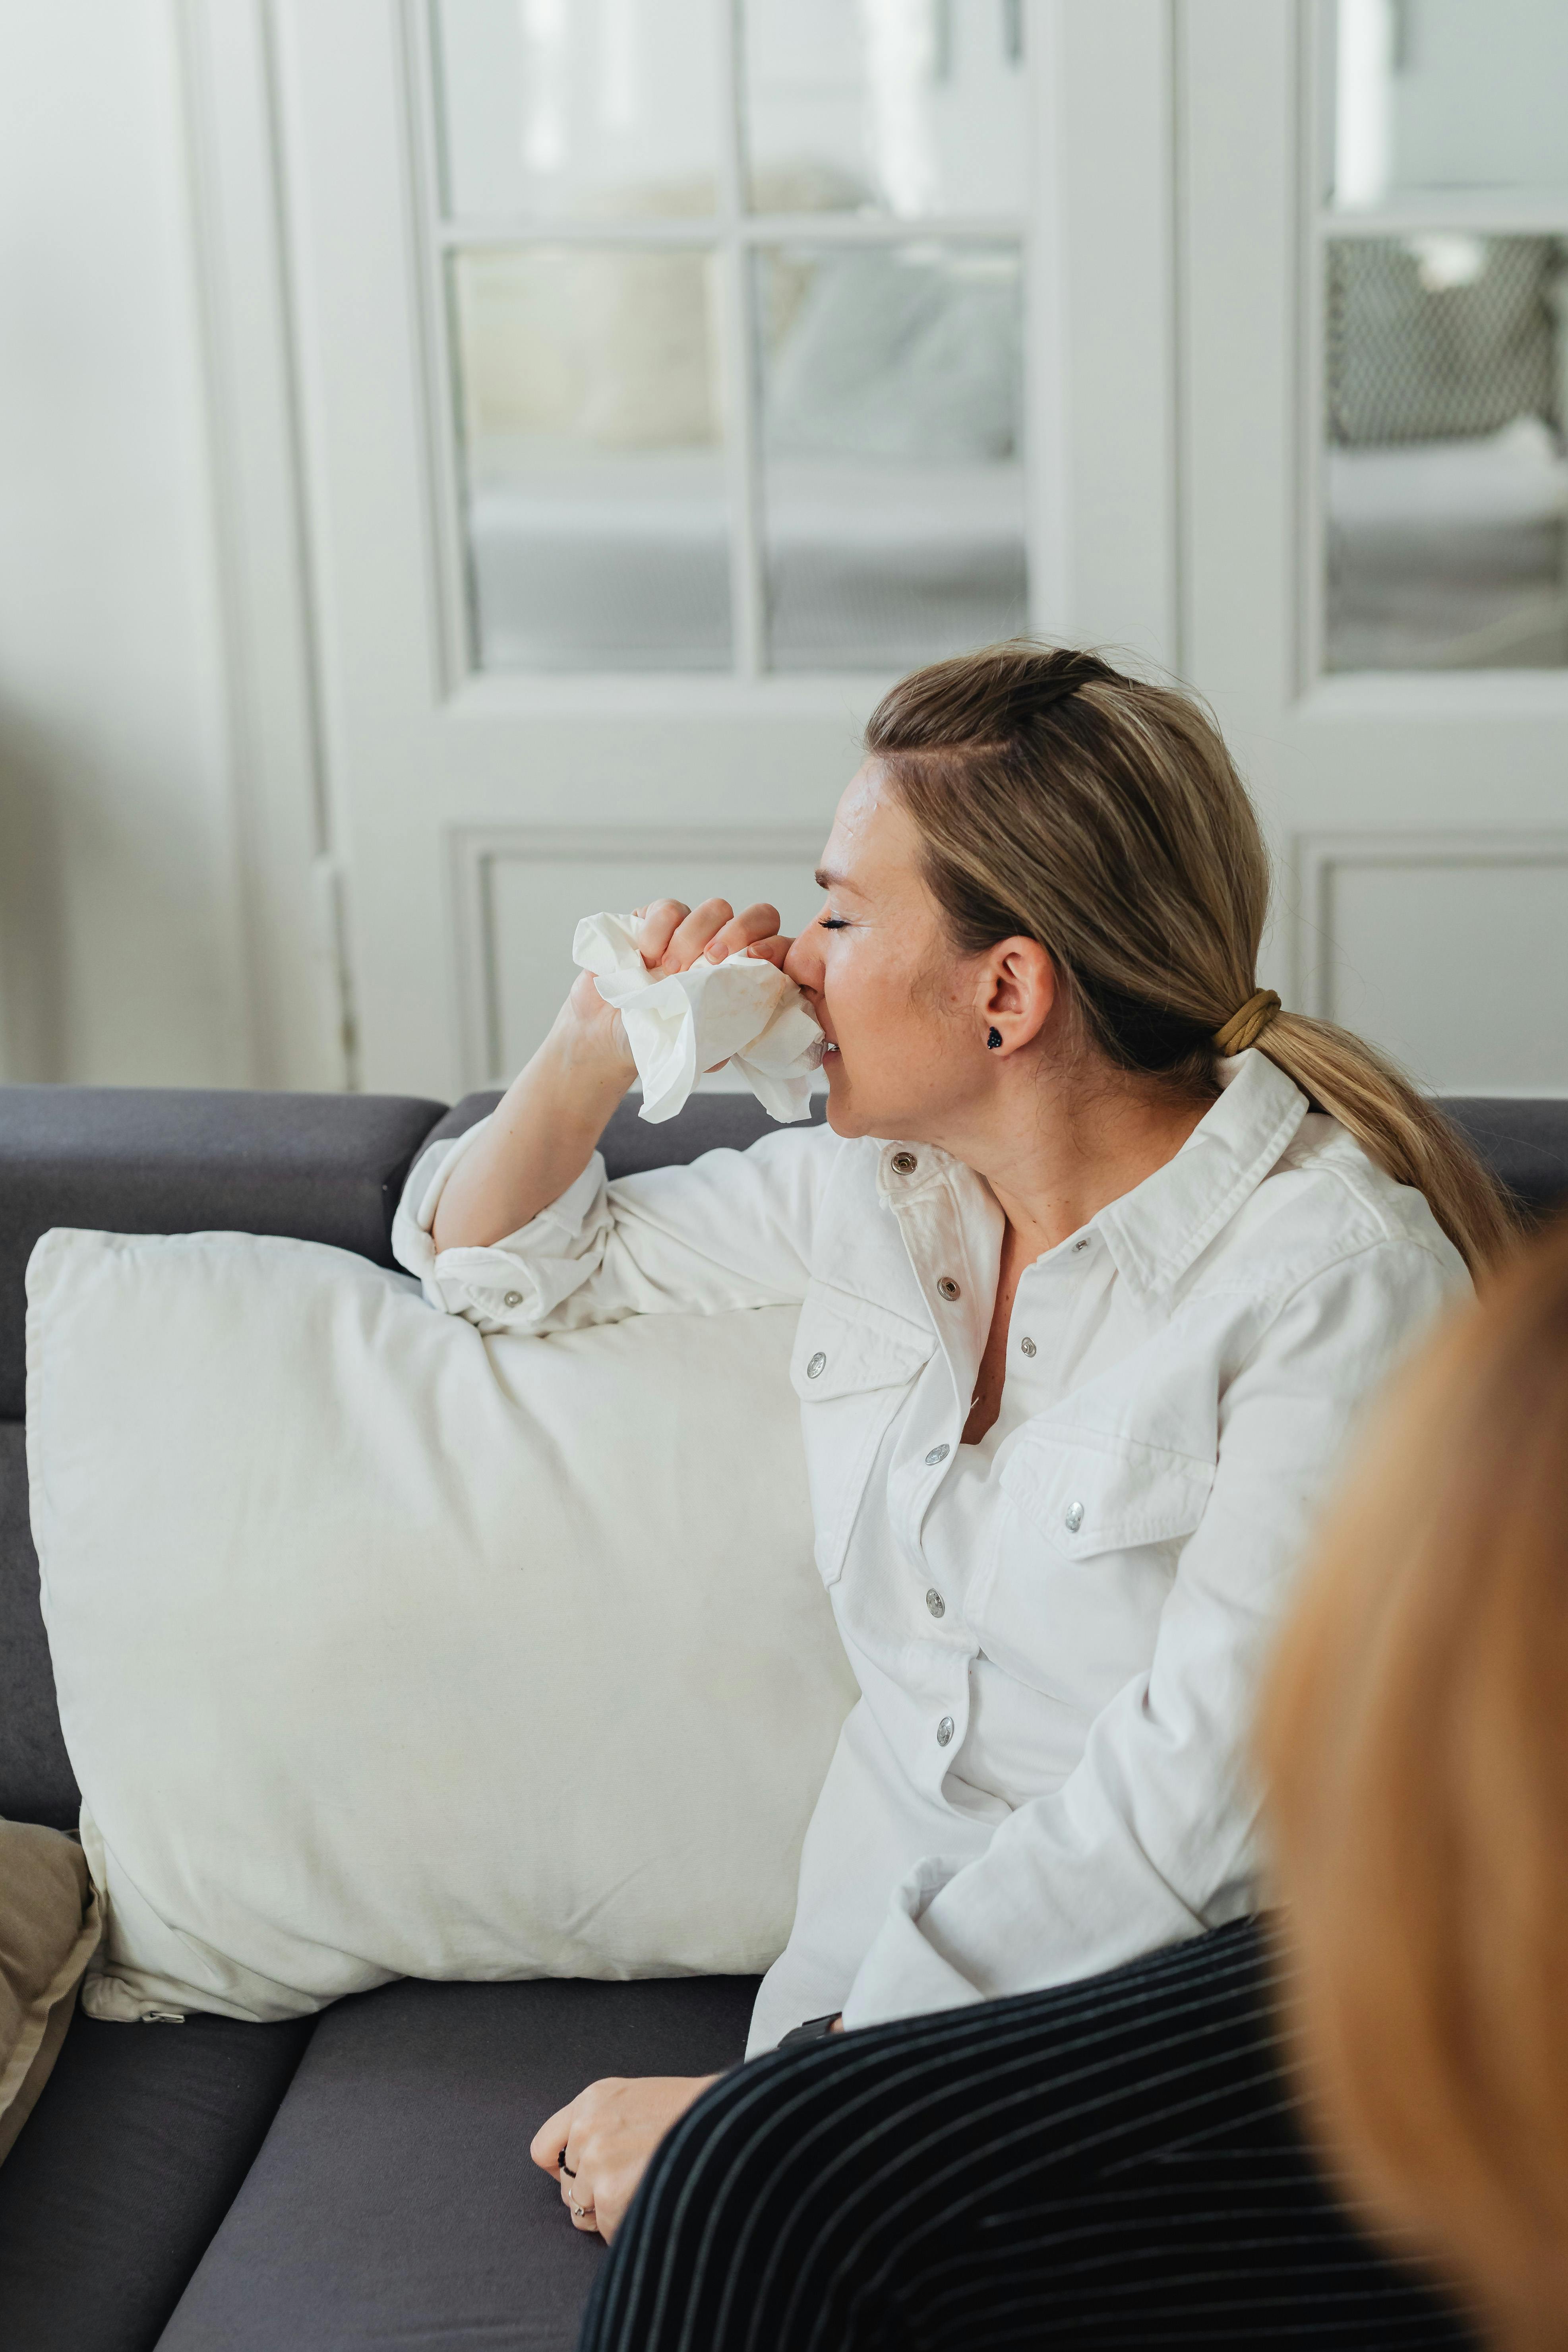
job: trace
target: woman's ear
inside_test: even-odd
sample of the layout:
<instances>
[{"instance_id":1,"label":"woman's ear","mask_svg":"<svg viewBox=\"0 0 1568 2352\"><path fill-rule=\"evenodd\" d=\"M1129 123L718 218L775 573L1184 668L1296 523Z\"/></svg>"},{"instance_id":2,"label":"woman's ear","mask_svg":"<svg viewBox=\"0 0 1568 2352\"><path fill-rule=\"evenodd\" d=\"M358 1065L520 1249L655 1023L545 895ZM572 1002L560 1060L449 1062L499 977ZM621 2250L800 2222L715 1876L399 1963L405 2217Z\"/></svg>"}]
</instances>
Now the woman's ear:
<instances>
[{"instance_id":1,"label":"woman's ear","mask_svg":"<svg viewBox=\"0 0 1568 2352\"><path fill-rule=\"evenodd\" d=\"M984 959L977 991L976 1012L983 1044L997 1034L1002 1041L996 1051L1001 1058L1030 1044L1044 1027L1058 1000L1058 985L1053 959L1037 941L1020 936L999 942Z\"/></svg>"}]
</instances>

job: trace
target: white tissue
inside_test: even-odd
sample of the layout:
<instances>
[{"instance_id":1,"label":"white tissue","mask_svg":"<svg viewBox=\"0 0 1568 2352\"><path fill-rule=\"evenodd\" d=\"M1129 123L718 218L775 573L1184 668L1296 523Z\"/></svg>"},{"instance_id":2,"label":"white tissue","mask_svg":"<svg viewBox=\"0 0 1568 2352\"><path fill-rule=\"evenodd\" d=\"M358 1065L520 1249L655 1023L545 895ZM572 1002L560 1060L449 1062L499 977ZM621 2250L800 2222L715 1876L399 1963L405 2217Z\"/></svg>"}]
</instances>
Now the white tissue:
<instances>
[{"instance_id":1,"label":"white tissue","mask_svg":"<svg viewBox=\"0 0 1568 2352\"><path fill-rule=\"evenodd\" d=\"M700 1073L727 1063L742 1076L772 1118L784 1123L809 1117L810 1077L822 1060L823 1033L800 989L771 963L741 951L714 965L703 959L684 972L661 974L647 968L636 945L631 918L604 912L580 920L574 939L573 960L594 975L601 997L620 1012L643 1087L642 1119L658 1124L681 1110Z\"/></svg>"}]
</instances>

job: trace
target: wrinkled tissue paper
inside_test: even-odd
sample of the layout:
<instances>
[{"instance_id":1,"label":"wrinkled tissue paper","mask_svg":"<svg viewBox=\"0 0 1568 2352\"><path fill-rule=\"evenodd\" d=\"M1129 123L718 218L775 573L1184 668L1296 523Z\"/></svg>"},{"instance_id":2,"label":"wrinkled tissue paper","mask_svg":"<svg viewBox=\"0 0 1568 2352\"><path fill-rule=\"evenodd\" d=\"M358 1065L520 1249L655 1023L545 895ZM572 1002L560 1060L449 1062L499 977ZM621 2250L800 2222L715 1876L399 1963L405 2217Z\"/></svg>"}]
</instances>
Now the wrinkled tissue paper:
<instances>
[{"instance_id":1,"label":"wrinkled tissue paper","mask_svg":"<svg viewBox=\"0 0 1568 2352\"><path fill-rule=\"evenodd\" d=\"M735 1068L775 1121L797 1121L809 1116L810 1080L822 1060L823 1033L801 990L772 964L739 952L714 965L704 959L684 972L659 974L643 964L630 917L600 912L579 921L572 948L574 961L594 975L601 998L620 1012L644 1091L640 1118L654 1124L673 1118L683 1107L701 1073L721 1064Z\"/></svg>"}]
</instances>

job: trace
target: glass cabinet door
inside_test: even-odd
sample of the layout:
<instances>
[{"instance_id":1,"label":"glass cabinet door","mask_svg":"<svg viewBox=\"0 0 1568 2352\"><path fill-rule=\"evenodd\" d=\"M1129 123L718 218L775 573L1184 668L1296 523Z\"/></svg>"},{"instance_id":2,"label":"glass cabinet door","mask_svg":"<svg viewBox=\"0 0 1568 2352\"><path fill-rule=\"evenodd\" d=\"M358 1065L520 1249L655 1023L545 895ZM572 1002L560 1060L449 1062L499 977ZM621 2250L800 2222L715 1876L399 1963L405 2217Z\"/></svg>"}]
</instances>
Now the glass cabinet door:
<instances>
[{"instance_id":1,"label":"glass cabinet door","mask_svg":"<svg viewBox=\"0 0 1568 2352\"><path fill-rule=\"evenodd\" d=\"M1328 104L1319 216L1323 380L1324 666L1329 671L1560 667L1568 662L1568 15L1560 0L1340 0L1320 11L1319 66Z\"/></svg>"},{"instance_id":2,"label":"glass cabinet door","mask_svg":"<svg viewBox=\"0 0 1568 2352\"><path fill-rule=\"evenodd\" d=\"M441 154L436 242L443 257L447 373L454 387L472 667L494 671L823 671L900 668L1023 628L1027 614L1022 366L1026 152L1023 0L432 0L428 23Z\"/></svg>"}]
</instances>

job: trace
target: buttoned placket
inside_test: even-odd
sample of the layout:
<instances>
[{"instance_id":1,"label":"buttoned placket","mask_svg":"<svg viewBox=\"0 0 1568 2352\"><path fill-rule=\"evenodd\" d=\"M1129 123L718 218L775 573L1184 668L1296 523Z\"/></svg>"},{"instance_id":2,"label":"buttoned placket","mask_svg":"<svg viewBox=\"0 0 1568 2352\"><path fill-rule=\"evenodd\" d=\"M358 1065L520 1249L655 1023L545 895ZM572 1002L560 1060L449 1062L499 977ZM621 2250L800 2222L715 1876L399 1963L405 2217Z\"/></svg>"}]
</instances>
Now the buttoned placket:
<instances>
[{"instance_id":1,"label":"buttoned placket","mask_svg":"<svg viewBox=\"0 0 1568 2352\"><path fill-rule=\"evenodd\" d=\"M1031 1393L1034 1412L1046 1411L1058 1402L1074 1381L1082 1317L1092 1312L1104 1281L1112 1270L1103 1236L1092 1224L1048 1251L1023 1272L1014 1303L1007 1358L1007 1378L1022 1378Z\"/></svg>"},{"instance_id":2,"label":"buttoned placket","mask_svg":"<svg viewBox=\"0 0 1568 2352\"><path fill-rule=\"evenodd\" d=\"M928 1703L936 1712L931 1769L938 1784L959 1760L967 1734L972 1665L979 1650L962 1612L954 1612L940 1580L932 1580L922 1531L957 1451L988 1333L997 1266L989 1286L977 1270L954 1181L932 1171L921 1184L920 1154L908 1149L890 1156L889 1167L911 1183L907 1191L886 1188L951 1375L949 1411L957 1419L956 1433L921 1444L933 1434L930 1423L909 1433L900 1544L914 1580L926 1579L921 1599L928 1622L921 1649L939 1668L930 1680ZM1071 1236L1022 1271L1011 1313L1004 1379L1034 1392L1033 1410L1045 1410L1055 1401L1073 1354L1070 1335L1088 1260L1104 1243L1093 1227ZM907 1476L915 1463L919 1477Z\"/></svg>"},{"instance_id":3,"label":"buttoned placket","mask_svg":"<svg viewBox=\"0 0 1568 2352\"><path fill-rule=\"evenodd\" d=\"M971 1664L978 1650L964 1621L930 1574L921 1534L924 1519L953 1460L969 1412L994 1297L996 1268L979 1264L959 1193L964 1182L979 1182L942 1157L928 1167L929 1151L901 1146L884 1156L882 1193L898 1220L908 1257L932 1321L949 1380L939 1424L931 1410L942 1385L928 1379L911 1404L921 1423L906 1431L895 1511L897 1534L925 1622L920 1651L931 1718L925 1748L931 1779L939 1785L962 1748L968 1723ZM1000 1231L994 1236L999 1259Z\"/></svg>"}]
</instances>

